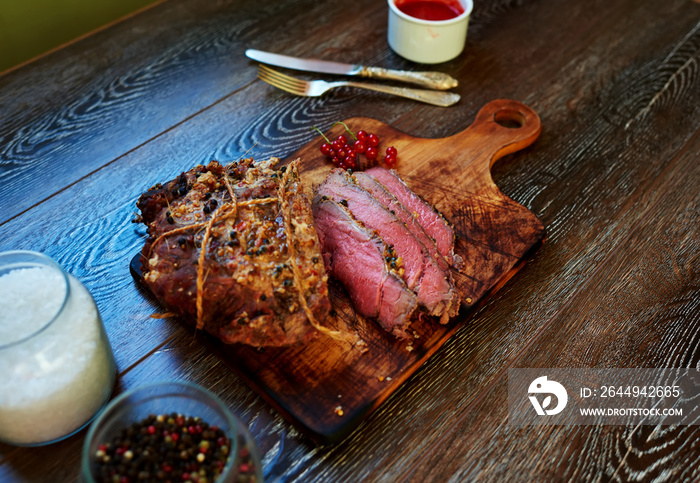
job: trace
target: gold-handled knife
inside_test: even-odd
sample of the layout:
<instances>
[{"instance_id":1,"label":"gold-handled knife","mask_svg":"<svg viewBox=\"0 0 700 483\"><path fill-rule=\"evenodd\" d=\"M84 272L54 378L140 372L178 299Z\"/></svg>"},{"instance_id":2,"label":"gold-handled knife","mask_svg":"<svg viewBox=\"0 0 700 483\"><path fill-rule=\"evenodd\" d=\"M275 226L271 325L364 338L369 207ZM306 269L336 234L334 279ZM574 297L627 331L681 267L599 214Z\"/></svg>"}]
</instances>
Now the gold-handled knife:
<instances>
[{"instance_id":1,"label":"gold-handled knife","mask_svg":"<svg viewBox=\"0 0 700 483\"><path fill-rule=\"evenodd\" d=\"M342 63L317 59L304 59L252 49L247 49L244 54L251 59L263 63L291 69L312 72L342 75L356 76L405 82L433 89L444 90L458 86L458 81L449 75L439 72L420 72L397 70Z\"/></svg>"}]
</instances>

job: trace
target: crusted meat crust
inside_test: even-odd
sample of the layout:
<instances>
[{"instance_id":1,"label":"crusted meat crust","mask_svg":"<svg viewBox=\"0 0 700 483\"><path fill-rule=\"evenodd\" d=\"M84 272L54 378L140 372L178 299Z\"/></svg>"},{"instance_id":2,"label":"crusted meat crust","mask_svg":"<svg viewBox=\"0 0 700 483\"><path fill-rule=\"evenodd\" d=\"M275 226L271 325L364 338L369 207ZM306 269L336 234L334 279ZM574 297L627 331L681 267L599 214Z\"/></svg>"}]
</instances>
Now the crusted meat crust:
<instances>
[{"instance_id":1,"label":"crusted meat crust","mask_svg":"<svg viewBox=\"0 0 700 483\"><path fill-rule=\"evenodd\" d=\"M137 203L141 213L141 221L147 225L149 237L141 254L143 281L164 306L227 343L242 343L255 346L280 346L306 342L316 335L319 322L326 318L330 310L326 274L308 200L304 194L297 172L298 160L279 170L272 168L280 159L271 158L262 162L246 159L224 167L215 161L196 167L163 185L157 185L141 196Z\"/></svg>"}]
</instances>

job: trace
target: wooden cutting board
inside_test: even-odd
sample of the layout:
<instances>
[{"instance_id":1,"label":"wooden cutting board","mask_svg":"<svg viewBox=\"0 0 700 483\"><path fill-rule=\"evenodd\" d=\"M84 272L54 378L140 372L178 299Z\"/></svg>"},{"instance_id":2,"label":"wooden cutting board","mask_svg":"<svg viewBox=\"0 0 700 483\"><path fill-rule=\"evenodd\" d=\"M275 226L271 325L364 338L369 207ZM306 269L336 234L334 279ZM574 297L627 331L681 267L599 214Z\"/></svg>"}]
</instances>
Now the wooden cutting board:
<instances>
[{"instance_id":1,"label":"wooden cutting board","mask_svg":"<svg viewBox=\"0 0 700 483\"><path fill-rule=\"evenodd\" d=\"M430 317L416 318L409 331L416 336L410 341L400 341L385 332L373 321L364 319L355 313L342 287L332 279L329 287L336 318L326 324L335 328L356 331L367 345L364 349L322 335L311 343L301 347L257 349L243 346L228 346L208 336L197 337L219 356L226 364L290 421L317 442L333 442L341 439L350 432L405 381L454 333L473 307L504 284L541 245L546 237L544 226L532 213L503 194L492 181L490 168L497 159L526 147L536 141L541 129L539 118L533 110L517 101L497 100L489 103L480 110L471 126L456 135L439 139L417 138L403 133L379 121L367 118L352 118L344 121L353 132L363 129L380 137L383 150L392 145L399 151L397 170L408 186L436 207L454 226L458 239L456 251L465 261L465 267L453 275L464 304L459 315L445 326ZM310 196L313 188L323 181L332 167L319 152L320 136L288 157L285 161L302 158L301 177ZM333 139L345 129L338 124L326 135Z\"/></svg>"}]
</instances>

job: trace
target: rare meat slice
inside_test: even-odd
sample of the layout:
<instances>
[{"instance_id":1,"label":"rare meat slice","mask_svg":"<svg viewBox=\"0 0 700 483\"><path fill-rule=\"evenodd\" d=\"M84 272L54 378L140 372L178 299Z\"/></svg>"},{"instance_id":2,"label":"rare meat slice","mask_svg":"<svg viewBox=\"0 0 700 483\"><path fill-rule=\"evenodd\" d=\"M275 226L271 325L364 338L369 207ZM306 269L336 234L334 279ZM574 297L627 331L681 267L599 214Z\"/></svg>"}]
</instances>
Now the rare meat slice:
<instances>
[{"instance_id":1,"label":"rare meat slice","mask_svg":"<svg viewBox=\"0 0 700 483\"><path fill-rule=\"evenodd\" d=\"M326 265L329 274L339 280L346 289L357 312L363 316L376 319L384 329L401 338L408 337L405 330L417 305L416 296L407 286L397 271L386 262L396 255L376 233L359 223L346 207L327 198L318 195L313 204L313 211L318 235Z\"/></svg>"},{"instance_id":2,"label":"rare meat slice","mask_svg":"<svg viewBox=\"0 0 700 483\"><path fill-rule=\"evenodd\" d=\"M433 238L439 251L449 263L458 268L463 264L462 259L454 253L455 237L454 230L443 216L437 210L411 190L399 177L394 170L389 170L379 167L374 167L364 172L374 178L390 192L416 217L427 234Z\"/></svg>"},{"instance_id":3,"label":"rare meat slice","mask_svg":"<svg viewBox=\"0 0 700 483\"><path fill-rule=\"evenodd\" d=\"M450 275L441 269L426 247L413 235L404 222L377 200L371 193L360 186L352 175L341 169L337 169L332 171L326 179L317 189L317 194L333 200L346 206L356 220L373 230L389 245L393 247L398 256L396 260L391 260L405 280L407 286L417 294L418 303L427 310L430 315L444 316L442 321L446 322L450 316L455 315L459 308L458 296L451 281Z\"/></svg>"},{"instance_id":4,"label":"rare meat slice","mask_svg":"<svg viewBox=\"0 0 700 483\"><path fill-rule=\"evenodd\" d=\"M165 307L227 343L241 343L257 346L283 346L308 341L325 328L320 325L330 311L326 274L314 225L310 203L304 194L297 170L298 161L278 170L273 167L280 160L272 158L258 163L248 159L224 167L215 161L195 167L169 182L157 185L140 197L137 204L142 213L139 220L147 225L149 237L141 254L143 282Z\"/></svg>"},{"instance_id":5,"label":"rare meat slice","mask_svg":"<svg viewBox=\"0 0 700 483\"><path fill-rule=\"evenodd\" d=\"M402 203L379 182L374 178L361 171L353 173L354 180L363 188L368 191L383 205L392 213L396 215L400 220L404 222L413 235L424 245L431 255L436 261L442 270L446 272L451 280L451 274L449 271L449 266L443 255L438 250L434 240L427 234L417 219L405 207Z\"/></svg>"}]
</instances>

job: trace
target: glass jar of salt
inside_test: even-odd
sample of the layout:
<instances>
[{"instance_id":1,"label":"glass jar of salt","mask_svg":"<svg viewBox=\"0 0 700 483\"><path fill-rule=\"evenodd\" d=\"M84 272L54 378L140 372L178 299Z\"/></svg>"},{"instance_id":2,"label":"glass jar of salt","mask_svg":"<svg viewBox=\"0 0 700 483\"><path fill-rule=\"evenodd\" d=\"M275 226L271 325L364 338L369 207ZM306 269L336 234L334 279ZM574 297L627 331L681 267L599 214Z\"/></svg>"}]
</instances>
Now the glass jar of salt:
<instances>
[{"instance_id":1,"label":"glass jar of salt","mask_svg":"<svg viewBox=\"0 0 700 483\"><path fill-rule=\"evenodd\" d=\"M21 446L33 446L51 443L67 437L84 427L107 402L114 386L116 372L113 354L98 310L93 298L79 280L68 274L52 259L40 253L25 251L0 252L0 441Z\"/></svg>"}]
</instances>

